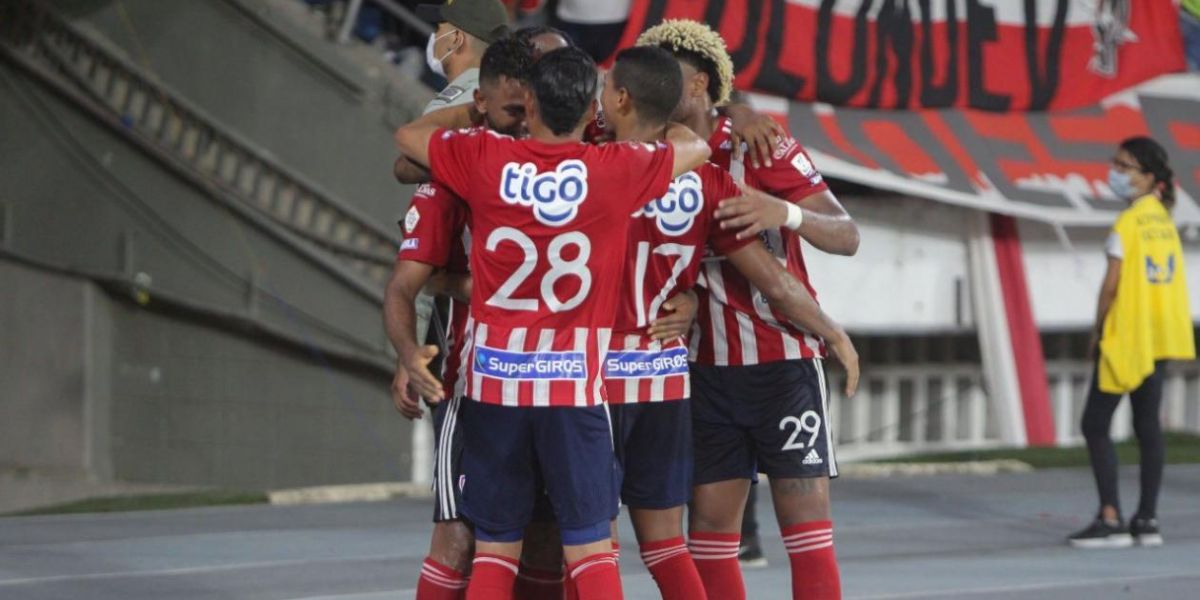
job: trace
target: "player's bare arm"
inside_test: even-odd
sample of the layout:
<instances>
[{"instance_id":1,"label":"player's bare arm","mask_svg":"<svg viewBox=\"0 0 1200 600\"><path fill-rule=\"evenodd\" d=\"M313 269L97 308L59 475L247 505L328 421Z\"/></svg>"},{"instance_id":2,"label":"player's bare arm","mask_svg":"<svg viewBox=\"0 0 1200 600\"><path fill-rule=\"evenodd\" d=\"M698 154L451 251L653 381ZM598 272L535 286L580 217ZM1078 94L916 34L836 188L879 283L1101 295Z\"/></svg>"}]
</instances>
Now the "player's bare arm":
<instances>
[{"instance_id":1,"label":"player's bare arm","mask_svg":"<svg viewBox=\"0 0 1200 600\"><path fill-rule=\"evenodd\" d=\"M454 129L470 123L471 106L463 105L431 112L399 128L395 133L394 137L401 154L422 167L429 167L429 155L428 150L429 142L435 132L440 129Z\"/></svg>"},{"instance_id":2,"label":"player's bare arm","mask_svg":"<svg viewBox=\"0 0 1200 600\"><path fill-rule=\"evenodd\" d=\"M405 184L414 184L426 183L431 180L431 175L428 169L405 156L399 156L394 164L393 173L398 182ZM465 115L454 107L440 109L434 113L447 112L439 120L445 117L443 126L447 128L464 128L482 124L482 117L475 105L471 103Z\"/></svg>"},{"instance_id":3,"label":"player's bare arm","mask_svg":"<svg viewBox=\"0 0 1200 600\"><path fill-rule=\"evenodd\" d=\"M429 370L428 365L438 352L437 346L421 346L416 339L416 313L415 304L417 295L433 273L433 266L415 261L401 260L394 265L392 276L385 289L384 306L384 319L386 332L398 355L399 361L392 388L393 400L400 412L410 418L421 418L422 412L416 399L407 394L407 388L411 386L419 395L432 401L441 401L444 392L441 383Z\"/></svg>"},{"instance_id":4,"label":"player's bare arm","mask_svg":"<svg viewBox=\"0 0 1200 600\"><path fill-rule=\"evenodd\" d=\"M789 210L801 210L798 229L793 230L801 237L819 250L831 254L849 256L856 254L860 243L860 235L856 224L831 191L826 190L805 197L789 209L790 202L742 185L742 195L722 201L715 215L720 220L722 229L741 229L736 236L741 240L767 230L788 226Z\"/></svg>"},{"instance_id":5,"label":"player's bare arm","mask_svg":"<svg viewBox=\"0 0 1200 600\"><path fill-rule=\"evenodd\" d=\"M727 255L728 260L759 290L772 306L784 314L787 319L826 340L833 352L847 371L846 393L847 397L853 396L857 388L859 376L858 356L852 342L843 327L826 314L805 287L782 266L766 249L760 242L755 242Z\"/></svg>"},{"instance_id":6,"label":"player's bare arm","mask_svg":"<svg viewBox=\"0 0 1200 600\"><path fill-rule=\"evenodd\" d=\"M706 141L686 126L675 123L667 125L665 137L667 142L674 147L674 157L672 177L677 177L687 172L699 167L707 161L711 154L711 150Z\"/></svg>"},{"instance_id":7,"label":"player's bare arm","mask_svg":"<svg viewBox=\"0 0 1200 600\"><path fill-rule=\"evenodd\" d=\"M395 160L393 171L394 176L399 183L406 184L417 184L429 182L431 177L428 170L412 161L404 156L400 156Z\"/></svg>"}]
</instances>

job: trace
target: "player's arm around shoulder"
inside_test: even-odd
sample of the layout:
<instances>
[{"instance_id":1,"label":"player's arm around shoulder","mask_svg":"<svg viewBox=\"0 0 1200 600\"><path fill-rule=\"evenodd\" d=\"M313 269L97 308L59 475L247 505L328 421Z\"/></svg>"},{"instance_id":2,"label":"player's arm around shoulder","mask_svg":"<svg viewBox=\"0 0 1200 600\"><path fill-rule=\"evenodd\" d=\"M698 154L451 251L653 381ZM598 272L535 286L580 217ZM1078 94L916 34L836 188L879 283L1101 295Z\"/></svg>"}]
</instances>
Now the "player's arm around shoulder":
<instances>
[{"instance_id":1,"label":"player's arm around shoulder","mask_svg":"<svg viewBox=\"0 0 1200 600\"><path fill-rule=\"evenodd\" d=\"M766 249L760 241L755 241L727 254L727 258L763 295L771 305L793 323L823 338L847 371L847 397L851 396L856 389L859 376L858 355L849 336L841 325L824 312L805 286L783 267Z\"/></svg>"},{"instance_id":2,"label":"player's arm around shoulder","mask_svg":"<svg viewBox=\"0 0 1200 600\"><path fill-rule=\"evenodd\" d=\"M676 177L700 167L707 161L711 154L711 150L706 141L689 128L679 124L673 123L667 126L666 135L666 140L673 147L674 157L672 168L672 177Z\"/></svg>"},{"instance_id":3,"label":"player's arm around shoulder","mask_svg":"<svg viewBox=\"0 0 1200 600\"><path fill-rule=\"evenodd\" d=\"M470 105L461 105L431 112L397 129L394 135L395 141L401 154L422 167L430 167L429 151L430 140L439 129L454 129L471 125Z\"/></svg>"},{"instance_id":4,"label":"player's arm around shoulder","mask_svg":"<svg viewBox=\"0 0 1200 600\"><path fill-rule=\"evenodd\" d=\"M860 242L860 234L856 223L830 190L806 152L792 136L779 137L771 157L752 166L756 184L780 197L772 196L757 190L743 189L743 195L723 202L717 216L725 228L739 229L739 235L754 235L764 230L780 228L794 232L819 250L835 255L852 256L857 253Z\"/></svg>"}]
</instances>

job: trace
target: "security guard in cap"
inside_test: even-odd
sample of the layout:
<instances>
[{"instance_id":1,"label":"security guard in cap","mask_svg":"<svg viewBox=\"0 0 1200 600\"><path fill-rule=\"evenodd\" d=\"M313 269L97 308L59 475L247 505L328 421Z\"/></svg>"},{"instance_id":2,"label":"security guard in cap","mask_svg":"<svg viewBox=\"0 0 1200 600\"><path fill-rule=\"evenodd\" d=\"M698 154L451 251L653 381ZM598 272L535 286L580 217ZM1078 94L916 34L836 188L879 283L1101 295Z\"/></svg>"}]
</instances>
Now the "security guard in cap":
<instances>
[{"instance_id":1,"label":"security guard in cap","mask_svg":"<svg viewBox=\"0 0 1200 600\"><path fill-rule=\"evenodd\" d=\"M473 102L473 92L478 86L478 70L482 56L488 44L504 33L507 25L507 12L499 0L449 0L443 4L422 4L417 7L418 16L437 27L428 40L426 51L426 60L431 70L447 79L450 83L425 107L425 113L442 108Z\"/></svg>"},{"instance_id":2,"label":"security guard in cap","mask_svg":"<svg viewBox=\"0 0 1200 600\"><path fill-rule=\"evenodd\" d=\"M444 4L419 4L416 10L419 17L435 26L426 45L426 60L431 70L447 79L449 83L424 109L424 114L437 110L474 102L474 92L478 87L479 64L488 44L507 33L507 12L499 0L449 0ZM419 184L429 181L428 171L402 156L394 162L394 176L401 184Z\"/></svg>"}]
</instances>

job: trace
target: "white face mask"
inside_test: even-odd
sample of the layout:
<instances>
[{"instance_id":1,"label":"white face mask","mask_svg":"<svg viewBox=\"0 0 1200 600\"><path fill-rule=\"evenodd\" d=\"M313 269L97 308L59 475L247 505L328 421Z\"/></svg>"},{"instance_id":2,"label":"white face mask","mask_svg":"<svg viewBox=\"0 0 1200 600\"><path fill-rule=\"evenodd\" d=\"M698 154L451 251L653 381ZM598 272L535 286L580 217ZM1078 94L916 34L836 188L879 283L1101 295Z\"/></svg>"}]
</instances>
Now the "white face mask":
<instances>
[{"instance_id":1,"label":"white face mask","mask_svg":"<svg viewBox=\"0 0 1200 600\"><path fill-rule=\"evenodd\" d=\"M458 30L452 30L438 37L435 32L431 33L428 40L426 50L426 60L429 67L434 73L442 77L446 77L443 61L455 50L453 49L449 50L440 58L435 55L435 47L437 40L452 34Z\"/></svg>"},{"instance_id":2,"label":"white face mask","mask_svg":"<svg viewBox=\"0 0 1200 600\"><path fill-rule=\"evenodd\" d=\"M1132 184L1130 175L1111 167L1108 174L1108 185L1115 195L1124 200L1133 200L1137 193Z\"/></svg>"}]
</instances>

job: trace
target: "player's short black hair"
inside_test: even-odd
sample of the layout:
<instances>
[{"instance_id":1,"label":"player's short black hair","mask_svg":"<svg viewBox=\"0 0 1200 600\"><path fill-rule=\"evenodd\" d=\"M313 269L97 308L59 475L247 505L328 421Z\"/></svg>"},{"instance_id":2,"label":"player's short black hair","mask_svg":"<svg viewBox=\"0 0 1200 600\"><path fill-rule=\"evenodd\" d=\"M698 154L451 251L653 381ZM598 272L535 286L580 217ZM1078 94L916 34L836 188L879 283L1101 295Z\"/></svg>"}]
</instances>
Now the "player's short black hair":
<instances>
[{"instance_id":1,"label":"player's short black hair","mask_svg":"<svg viewBox=\"0 0 1200 600\"><path fill-rule=\"evenodd\" d=\"M631 97L639 119L645 123L657 124L667 122L679 102L682 92L682 73L674 56L664 49L652 46L626 48L617 54L614 66L610 74L615 88L626 90Z\"/></svg>"},{"instance_id":2,"label":"player's short black hair","mask_svg":"<svg viewBox=\"0 0 1200 600\"><path fill-rule=\"evenodd\" d=\"M548 52L534 64L529 84L538 102L538 109L542 120L556 136L566 135L578 127L596 95L597 77L595 62L586 52L574 47L567 47Z\"/></svg>"},{"instance_id":3,"label":"player's short black hair","mask_svg":"<svg viewBox=\"0 0 1200 600\"><path fill-rule=\"evenodd\" d=\"M502 76L524 82L529 80L533 62L534 49L529 40L510 35L502 38L490 44L481 59L479 77L481 83L495 83Z\"/></svg>"},{"instance_id":4,"label":"player's short black hair","mask_svg":"<svg viewBox=\"0 0 1200 600\"><path fill-rule=\"evenodd\" d=\"M710 98L714 103L718 101L721 87L721 80L718 73L717 67L714 62L707 57L697 52L684 49L673 49L674 55L678 60L691 66L699 72L705 73L708 77L708 83L707 92ZM663 48L670 50L670 48Z\"/></svg>"},{"instance_id":5,"label":"player's short black hair","mask_svg":"<svg viewBox=\"0 0 1200 600\"><path fill-rule=\"evenodd\" d=\"M515 37L522 39L532 44L532 39L545 34L552 34L560 36L567 42L568 46L575 47L574 40L565 32L557 28L546 25L533 25L516 30L512 35Z\"/></svg>"}]
</instances>

